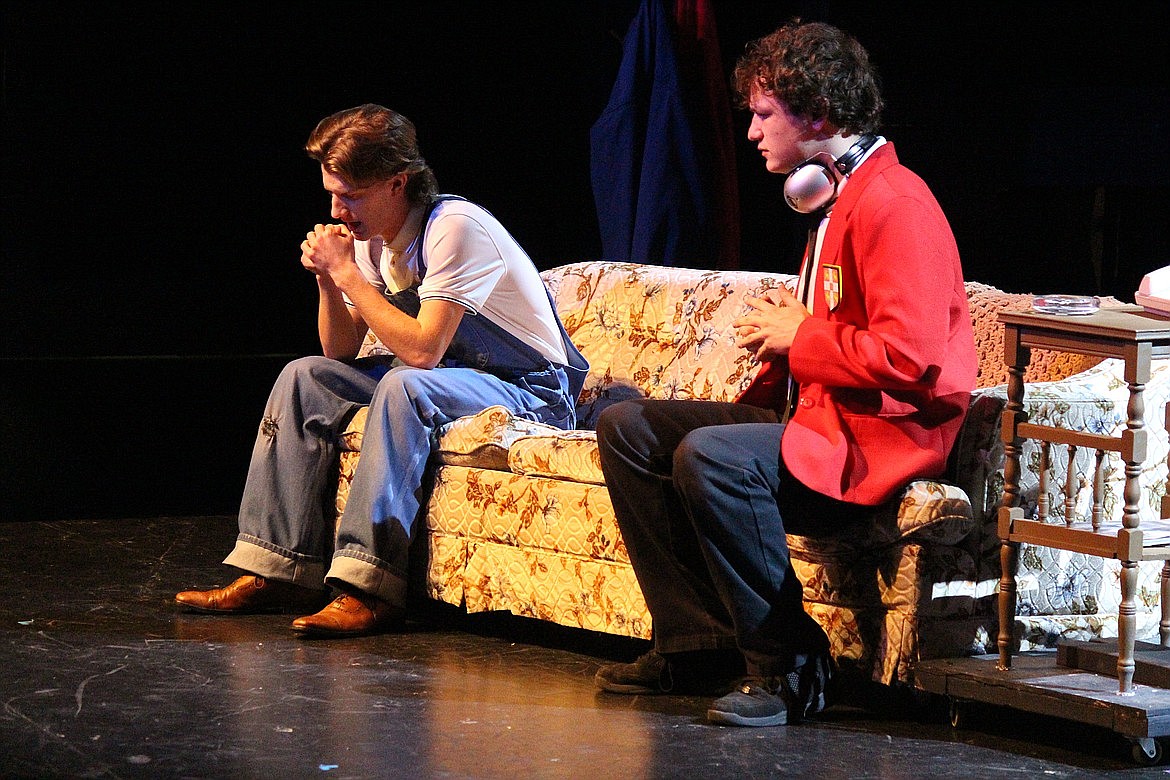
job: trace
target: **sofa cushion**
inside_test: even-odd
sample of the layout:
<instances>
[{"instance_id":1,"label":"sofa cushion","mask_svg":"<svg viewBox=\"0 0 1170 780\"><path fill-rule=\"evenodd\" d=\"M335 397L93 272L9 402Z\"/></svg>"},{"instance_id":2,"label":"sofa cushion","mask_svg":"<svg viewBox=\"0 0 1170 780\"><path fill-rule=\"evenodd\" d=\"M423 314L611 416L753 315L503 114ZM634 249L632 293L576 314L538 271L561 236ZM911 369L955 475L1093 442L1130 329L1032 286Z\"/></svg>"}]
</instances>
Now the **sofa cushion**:
<instances>
[{"instance_id":1,"label":"sofa cushion","mask_svg":"<svg viewBox=\"0 0 1170 780\"><path fill-rule=\"evenodd\" d=\"M436 455L440 463L504 470L508 470L508 451L515 441L523 436L562 433L561 429L517 416L504 407L496 405L488 407L477 413L457 419L439 428ZM340 437L341 450L351 452L360 452L369 407L361 407Z\"/></svg>"},{"instance_id":2,"label":"sofa cushion","mask_svg":"<svg viewBox=\"0 0 1170 780\"><path fill-rule=\"evenodd\" d=\"M491 406L476 414L458 419L440 428L436 455L439 463L508 471L520 475L561 479L597 485L604 485L596 443L596 433L590 430L562 430L553 426L518 417L502 406ZM368 408L362 407L341 436L342 451L360 452Z\"/></svg>"},{"instance_id":3,"label":"sofa cushion","mask_svg":"<svg viewBox=\"0 0 1170 780\"><path fill-rule=\"evenodd\" d=\"M443 463L509 471L520 476L548 478L593 485L605 485L594 431L565 431L515 417L503 407L491 407L476 415L458 420L444 428L440 440L440 458ZM974 527L972 508L965 492L956 486L932 480L916 480L907 487L896 504L891 503L878 510L866 536L847 535L825 539L794 537L793 554L806 560L834 560L865 550L883 549L907 539L950 546L966 537Z\"/></svg>"},{"instance_id":4,"label":"sofa cushion","mask_svg":"<svg viewBox=\"0 0 1170 780\"><path fill-rule=\"evenodd\" d=\"M491 406L478 413L458 419L441 427L438 433L437 457L442 464L456 465L504 470L508 470L508 452L516 440L526 436L559 432L559 428L517 416L502 406Z\"/></svg>"},{"instance_id":5,"label":"sofa cushion","mask_svg":"<svg viewBox=\"0 0 1170 780\"><path fill-rule=\"evenodd\" d=\"M362 447L363 435L368 413L368 407L362 406L354 415L339 437L339 447L342 452L360 452Z\"/></svg>"},{"instance_id":6,"label":"sofa cushion","mask_svg":"<svg viewBox=\"0 0 1170 780\"><path fill-rule=\"evenodd\" d=\"M508 466L511 471L519 475L553 478L598 485L604 485L595 431L575 430L544 434L525 436L516 440L508 452Z\"/></svg>"}]
</instances>

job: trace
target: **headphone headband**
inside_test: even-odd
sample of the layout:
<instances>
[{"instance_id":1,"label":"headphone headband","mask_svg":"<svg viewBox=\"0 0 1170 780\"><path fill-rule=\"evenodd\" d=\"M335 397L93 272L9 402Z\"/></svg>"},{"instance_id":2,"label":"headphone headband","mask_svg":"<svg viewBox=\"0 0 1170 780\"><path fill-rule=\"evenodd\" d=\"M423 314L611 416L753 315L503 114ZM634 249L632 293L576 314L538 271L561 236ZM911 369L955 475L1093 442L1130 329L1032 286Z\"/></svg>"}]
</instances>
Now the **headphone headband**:
<instances>
[{"instance_id":1,"label":"headphone headband","mask_svg":"<svg viewBox=\"0 0 1170 780\"><path fill-rule=\"evenodd\" d=\"M844 176L848 176L857 164L874 145L878 139L878 135L868 133L861 136L834 164L837 170Z\"/></svg>"}]
</instances>

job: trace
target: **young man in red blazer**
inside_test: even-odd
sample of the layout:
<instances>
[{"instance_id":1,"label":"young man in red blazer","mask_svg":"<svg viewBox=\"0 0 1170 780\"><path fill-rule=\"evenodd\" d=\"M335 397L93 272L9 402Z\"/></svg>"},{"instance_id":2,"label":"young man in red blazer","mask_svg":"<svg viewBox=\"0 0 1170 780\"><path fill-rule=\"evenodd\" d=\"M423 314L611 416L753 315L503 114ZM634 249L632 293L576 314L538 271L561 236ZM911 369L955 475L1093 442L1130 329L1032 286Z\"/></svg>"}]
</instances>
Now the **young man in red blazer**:
<instances>
[{"instance_id":1,"label":"young man in red blazer","mask_svg":"<svg viewBox=\"0 0 1170 780\"><path fill-rule=\"evenodd\" d=\"M846 532L913 479L941 474L968 406L977 364L959 256L949 224L925 183L899 163L892 143L875 134L883 102L866 52L855 39L824 23L792 23L752 44L736 68L736 87L753 115L747 138L758 146L769 171L786 174L785 197L795 210L810 214L810 238L796 294L780 288L750 302L752 311L736 321L737 344L763 361L759 374L738 402L632 400L608 408L597 424L601 461L623 537L654 622L654 650L631 663L605 666L595 676L600 688L621 694L708 691L738 671L740 678L706 713L713 723L766 727L798 720L821 710L832 667L826 634L802 609L801 585L791 568L785 533L809 535Z\"/></svg>"}]
</instances>

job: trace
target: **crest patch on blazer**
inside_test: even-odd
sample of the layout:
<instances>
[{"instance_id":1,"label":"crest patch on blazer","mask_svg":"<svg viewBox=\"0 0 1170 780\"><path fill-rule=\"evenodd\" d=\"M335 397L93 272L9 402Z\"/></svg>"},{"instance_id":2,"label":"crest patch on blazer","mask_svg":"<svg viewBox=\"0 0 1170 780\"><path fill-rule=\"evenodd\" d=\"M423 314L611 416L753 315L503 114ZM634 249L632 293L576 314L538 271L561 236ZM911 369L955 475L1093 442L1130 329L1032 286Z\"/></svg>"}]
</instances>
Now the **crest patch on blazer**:
<instances>
[{"instance_id":1,"label":"crest patch on blazer","mask_svg":"<svg viewBox=\"0 0 1170 780\"><path fill-rule=\"evenodd\" d=\"M842 277L841 266L837 265L826 265L822 267L822 280L825 300L828 308L831 311L835 310L841 302L842 292Z\"/></svg>"}]
</instances>

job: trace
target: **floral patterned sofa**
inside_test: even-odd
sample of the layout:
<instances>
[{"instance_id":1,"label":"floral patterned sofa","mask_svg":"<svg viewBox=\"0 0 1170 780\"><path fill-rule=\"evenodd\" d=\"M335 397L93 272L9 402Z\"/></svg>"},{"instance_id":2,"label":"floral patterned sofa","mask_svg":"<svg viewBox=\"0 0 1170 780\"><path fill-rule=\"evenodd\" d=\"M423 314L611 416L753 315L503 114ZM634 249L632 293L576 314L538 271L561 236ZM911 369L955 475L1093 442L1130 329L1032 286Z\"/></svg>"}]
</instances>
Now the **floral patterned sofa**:
<instances>
[{"instance_id":1,"label":"floral patterned sofa","mask_svg":"<svg viewBox=\"0 0 1170 780\"><path fill-rule=\"evenodd\" d=\"M601 471L592 427L604 406L632 396L733 400L754 374L756 364L734 345L730 323L745 310L744 298L776 285L795 285L793 276L752 272L717 272L597 261L565 265L542 273L569 334L592 364L579 404L580 430L565 432L513 417L497 406L454 422L441 431L417 554L417 582L424 595L475 611L501 610L579 628L649 639L652 623L615 522ZM885 684L910 681L915 660L993 651L996 631L995 590L1000 575L995 511L1001 490L1003 451L999 439L999 415L1006 402L1000 309L1028 307L1030 298L969 281L967 289L980 357L979 386L945 479L917 481L875 514L870 536L821 541L790 536L796 571L804 584L806 609L825 627L841 666ZM1023 648L1051 645L1057 637L1115 635L1118 595L1116 562L1026 546L1020 557L1018 627ZM1034 420L1062 420L1065 425L1104 432L1123 426L1127 393L1116 362L1035 350L1028 374L1027 410ZM1158 365L1146 391L1147 419L1156 433L1143 481L1151 497L1149 517L1166 484L1164 407L1170 386L1170 365ZM360 454L364 409L344 433L336 511L344 510L350 479ZM1159 567L1142 567L1139 639L1156 636ZM1036 506L1038 454L1026 450L1022 461L1024 502ZM1109 509L1120 517L1123 470L1114 463L1107 485ZM1049 485L1063 484L1063 468L1056 462ZM385 351L371 338L362 354Z\"/></svg>"}]
</instances>

